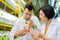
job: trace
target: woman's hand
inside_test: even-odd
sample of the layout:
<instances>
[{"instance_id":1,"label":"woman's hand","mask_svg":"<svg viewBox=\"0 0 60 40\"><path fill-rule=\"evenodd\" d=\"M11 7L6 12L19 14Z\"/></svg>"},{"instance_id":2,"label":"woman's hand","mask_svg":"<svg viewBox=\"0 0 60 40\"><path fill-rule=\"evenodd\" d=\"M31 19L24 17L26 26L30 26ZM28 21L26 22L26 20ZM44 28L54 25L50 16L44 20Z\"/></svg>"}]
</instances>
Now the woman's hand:
<instances>
[{"instance_id":1,"label":"woman's hand","mask_svg":"<svg viewBox=\"0 0 60 40\"><path fill-rule=\"evenodd\" d=\"M40 38L40 32L36 31L34 31L30 30L30 34L34 39L35 40L39 40Z\"/></svg>"},{"instance_id":2,"label":"woman's hand","mask_svg":"<svg viewBox=\"0 0 60 40\"><path fill-rule=\"evenodd\" d=\"M47 35L43 35L43 39L46 40L51 40L51 38L47 37L45 36Z\"/></svg>"},{"instance_id":3,"label":"woman's hand","mask_svg":"<svg viewBox=\"0 0 60 40\"><path fill-rule=\"evenodd\" d=\"M32 36L34 39L35 40L40 40L40 32L36 31L32 34Z\"/></svg>"},{"instance_id":4,"label":"woman's hand","mask_svg":"<svg viewBox=\"0 0 60 40\"><path fill-rule=\"evenodd\" d=\"M33 33L31 29L30 32L31 36L35 39L33 40L40 40L40 38L44 39L45 40L51 40L51 39L47 37L38 31L33 31Z\"/></svg>"}]
</instances>

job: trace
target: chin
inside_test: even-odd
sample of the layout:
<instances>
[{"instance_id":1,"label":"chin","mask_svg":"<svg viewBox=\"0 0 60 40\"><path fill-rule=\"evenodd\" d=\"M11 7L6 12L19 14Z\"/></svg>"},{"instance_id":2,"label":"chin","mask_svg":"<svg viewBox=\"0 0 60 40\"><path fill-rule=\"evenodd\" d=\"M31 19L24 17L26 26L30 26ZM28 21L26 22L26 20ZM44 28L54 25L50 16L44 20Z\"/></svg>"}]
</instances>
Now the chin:
<instances>
[{"instance_id":1,"label":"chin","mask_svg":"<svg viewBox=\"0 0 60 40\"><path fill-rule=\"evenodd\" d=\"M47 22L45 20L41 20L43 22Z\"/></svg>"}]
</instances>

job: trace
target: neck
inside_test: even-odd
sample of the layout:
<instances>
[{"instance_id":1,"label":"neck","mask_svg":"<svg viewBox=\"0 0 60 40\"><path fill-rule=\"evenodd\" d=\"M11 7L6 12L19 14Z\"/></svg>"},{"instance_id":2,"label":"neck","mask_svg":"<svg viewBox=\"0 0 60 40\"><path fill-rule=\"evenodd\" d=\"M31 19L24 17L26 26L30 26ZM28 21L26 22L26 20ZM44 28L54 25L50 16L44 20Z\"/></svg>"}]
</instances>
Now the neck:
<instances>
[{"instance_id":1,"label":"neck","mask_svg":"<svg viewBox=\"0 0 60 40\"><path fill-rule=\"evenodd\" d=\"M46 25L48 28L50 24L52 20L52 19L48 19L50 20L47 20Z\"/></svg>"}]
</instances>

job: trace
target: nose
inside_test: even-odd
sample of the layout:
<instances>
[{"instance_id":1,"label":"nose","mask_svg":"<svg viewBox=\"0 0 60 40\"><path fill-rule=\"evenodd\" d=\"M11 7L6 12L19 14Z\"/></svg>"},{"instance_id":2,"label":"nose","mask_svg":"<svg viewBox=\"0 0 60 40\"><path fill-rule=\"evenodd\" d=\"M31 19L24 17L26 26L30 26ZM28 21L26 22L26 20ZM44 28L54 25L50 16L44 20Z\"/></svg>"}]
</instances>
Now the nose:
<instances>
[{"instance_id":1,"label":"nose","mask_svg":"<svg viewBox=\"0 0 60 40\"><path fill-rule=\"evenodd\" d=\"M30 16L31 15L27 15L28 19Z\"/></svg>"}]
</instances>

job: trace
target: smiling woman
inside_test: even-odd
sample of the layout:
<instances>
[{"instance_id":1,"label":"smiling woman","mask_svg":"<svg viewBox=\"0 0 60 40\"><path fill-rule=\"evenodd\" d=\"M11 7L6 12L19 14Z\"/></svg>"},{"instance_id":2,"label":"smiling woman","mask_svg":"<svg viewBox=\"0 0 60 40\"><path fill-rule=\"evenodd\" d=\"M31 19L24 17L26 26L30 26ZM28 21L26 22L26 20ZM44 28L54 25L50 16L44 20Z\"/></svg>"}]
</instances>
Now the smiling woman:
<instances>
[{"instance_id":1,"label":"smiling woman","mask_svg":"<svg viewBox=\"0 0 60 40\"><path fill-rule=\"evenodd\" d=\"M39 14L41 15L39 15L41 20L47 24L43 24L41 27L43 28L41 28L41 32L36 31L38 32L34 31L34 33L30 34L34 36L31 36L35 39L42 38L40 39L49 40L60 40L60 22L53 18L55 13L53 7L52 7L49 5L42 7L39 9ZM56 33L57 33L57 34L56 35Z\"/></svg>"}]
</instances>

